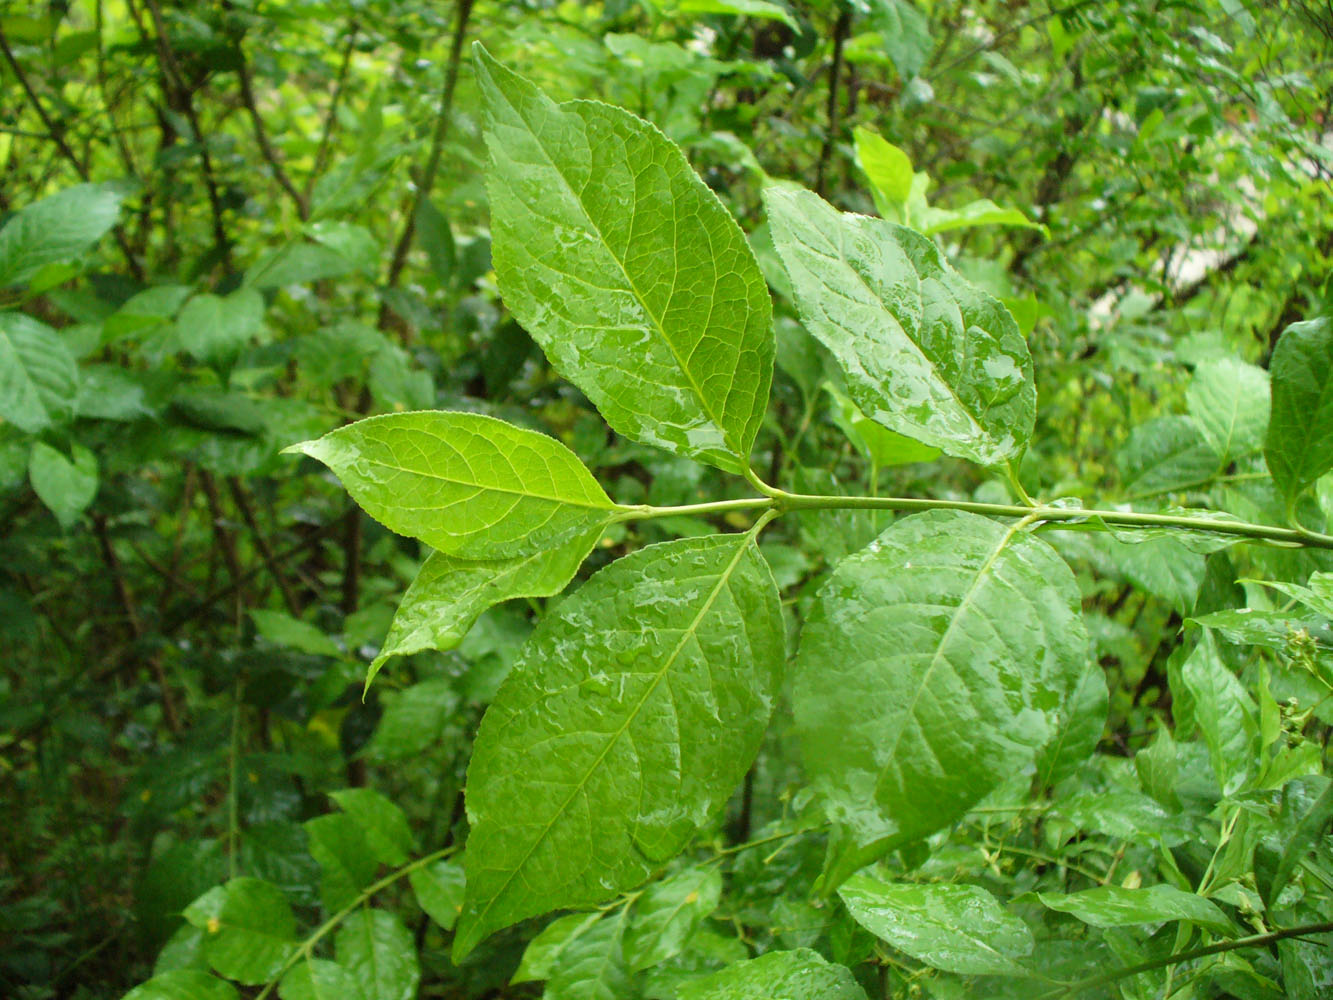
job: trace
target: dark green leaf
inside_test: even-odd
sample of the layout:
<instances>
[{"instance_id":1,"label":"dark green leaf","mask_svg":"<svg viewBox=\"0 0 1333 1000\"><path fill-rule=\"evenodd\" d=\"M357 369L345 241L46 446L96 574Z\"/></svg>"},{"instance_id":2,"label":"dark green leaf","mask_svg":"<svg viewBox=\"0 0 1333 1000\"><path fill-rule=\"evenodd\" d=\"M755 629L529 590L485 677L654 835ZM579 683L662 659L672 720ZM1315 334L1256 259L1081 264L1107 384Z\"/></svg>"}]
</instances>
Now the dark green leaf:
<instances>
[{"instance_id":1,"label":"dark green leaf","mask_svg":"<svg viewBox=\"0 0 1333 1000\"><path fill-rule=\"evenodd\" d=\"M1279 491L1286 499L1289 508L1293 506L1297 497L1317 479L1333 467L1333 318L1321 318L1291 325L1285 330L1274 349L1270 365L1272 384L1272 408L1265 445L1265 457Z\"/></svg>"},{"instance_id":2,"label":"dark green leaf","mask_svg":"<svg viewBox=\"0 0 1333 1000\"><path fill-rule=\"evenodd\" d=\"M210 964L221 975L247 985L261 985L277 974L295 948L295 920L286 898L278 888L256 878L236 878L207 892L184 910L186 919L206 933L204 950Z\"/></svg>"},{"instance_id":3,"label":"dark green leaf","mask_svg":"<svg viewBox=\"0 0 1333 1000\"><path fill-rule=\"evenodd\" d=\"M626 936L624 948L631 970L637 972L660 963L681 951L687 940L698 928L704 919L718 907L723 886L720 871L714 866L701 866L688 869L652 885L635 904L633 922Z\"/></svg>"},{"instance_id":4,"label":"dark green leaf","mask_svg":"<svg viewBox=\"0 0 1333 1000\"><path fill-rule=\"evenodd\" d=\"M807 770L822 795L830 819L848 826L856 843L877 854L945 826L1003 780L1032 765L1035 754L1059 733L1068 697L1086 669L1089 642L1079 613L1080 595L1071 572L1046 543L1017 529L969 513L936 511L901 519L861 552L842 561L823 588L805 623L795 667L793 702Z\"/></svg>"},{"instance_id":5,"label":"dark green leaf","mask_svg":"<svg viewBox=\"0 0 1333 1000\"><path fill-rule=\"evenodd\" d=\"M1016 961L1031 953L1034 943L1031 932L1021 919L1005 910L986 890L973 885L892 883L857 874L841 886L838 893L856 922L895 948L932 967L946 971L974 975L1026 976L1026 970Z\"/></svg>"},{"instance_id":6,"label":"dark green leaf","mask_svg":"<svg viewBox=\"0 0 1333 1000\"><path fill-rule=\"evenodd\" d=\"M471 832L467 846L468 898L454 947L460 958L495 929L555 908L597 903L644 880L662 861L674 855L725 801L754 757L771 708L785 651L777 590L750 535L723 535L670 542L636 551L601 571L541 621L483 720L468 773L467 803Z\"/></svg>"},{"instance_id":7,"label":"dark green leaf","mask_svg":"<svg viewBox=\"0 0 1333 1000\"><path fill-rule=\"evenodd\" d=\"M282 1000L368 1000L355 976L336 963L323 959L307 957L286 973L280 983L278 992Z\"/></svg>"},{"instance_id":8,"label":"dark green leaf","mask_svg":"<svg viewBox=\"0 0 1333 1000\"><path fill-rule=\"evenodd\" d=\"M122 1000L237 1000L239 995L234 986L202 971L186 969L163 972L127 993Z\"/></svg>"},{"instance_id":9,"label":"dark green leaf","mask_svg":"<svg viewBox=\"0 0 1333 1000\"><path fill-rule=\"evenodd\" d=\"M610 523L618 509L575 455L554 439L483 415L457 412L421 412L385 415L364 420L287 449L305 452L332 468L357 503L389 529L415 537L447 554L470 559L511 557L555 545Z\"/></svg>"},{"instance_id":10,"label":"dark green leaf","mask_svg":"<svg viewBox=\"0 0 1333 1000\"><path fill-rule=\"evenodd\" d=\"M485 102L495 265L505 303L564 375L580 387L615 430L633 439L705 461L732 472L743 472L767 404L774 352L768 291L743 233L675 146L653 127L623 111L592 102L557 105L477 47L475 67Z\"/></svg>"},{"instance_id":11,"label":"dark green leaf","mask_svg":"<svg viewBox=\"0 0 1333 1000\"><path fill-rule=\"evenodd\" d=\"M882 220L839 213L814 193L772 186L764 192L774 239L792 281L800 313L808 329L830 350L844 372L851 397L866 415L895 431L948 453L990 466L1015 457L1027 443L1034 423L1035 393L1030 355L1013 319L999 302L962 278L949 266L933 243L915 232Z\"/></svg>"},{"instance_id":12,"label":"dark green leaf","mask_svg":"<svg viewBox=\"0 0 1333 1000\"><path fill-rule=\"evenodd\" d=\"M453 861L442 860L411 872L409 879L419 905L440 927L447 931L452 930L461 911L465 887L465 876L461 865Z\"/></svg>"},{"instance_id":13,"label":"dark green leaf","mask_svg":"<svg viewBox=\"0 0 1333 1000\"><path fill-rule=\"evenodd\" d=\"M367 788L353 788L332 792L330 796L361 828L371 852L381 861L388 865L397 866L405 864L415 847L415 841L402 810L378 791Z\"/></svg>"},{"instance_id":14,"label":"dark green leaf","mask_svg":"<svg viewBox=\"0 0 1333 1000\"><path fill-rule=\"evenodd\" d=\"M380 909L363 909L350 915L338 929L335 939L335 954L337 962L359 985L364 996L376 1000L414 1000L421 973L415 943L411 934L396 915Z\"/></svg>"},{"instance_id":15,"label":"dark green leaf","mask_svg":"<svg viewBox=\"0 0 1333 1000\"><path fill-rule=\"evenodd\" d=\"M1072 894L1038 893L1038 898L1049 908L1070 914L1087 924L1099 927L1112 927L1179 920L1192 922L1223 936L1230 936L1235 930L1220 909L1207 898L1163 884L1134 889L1110 885L1100 886Z\"/></svg>"}]
</instances>

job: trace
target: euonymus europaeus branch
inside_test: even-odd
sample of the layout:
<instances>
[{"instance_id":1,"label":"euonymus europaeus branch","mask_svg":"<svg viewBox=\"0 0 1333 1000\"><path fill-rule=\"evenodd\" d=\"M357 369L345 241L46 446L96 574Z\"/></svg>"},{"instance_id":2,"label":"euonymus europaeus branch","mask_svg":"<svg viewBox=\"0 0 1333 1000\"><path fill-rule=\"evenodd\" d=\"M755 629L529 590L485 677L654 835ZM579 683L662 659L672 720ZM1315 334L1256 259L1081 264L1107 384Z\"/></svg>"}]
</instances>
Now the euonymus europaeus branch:
<instances>
[{"instance_id":1,"label":"euonymus europaeus branch","mask_svg":"<svg viewBox=\"0 0 1333 1000\"><path fill-rule=\"evenodd\" d=\"M1235 463L1267 463L1271 509L1290 513L1291 527L1251 522L1212 509L1135 511L1047 504L796 493L760 482L751 465L777 364L797 368L776 346L768 285L746 236L669 140L630 113L588 101L559 105L478 49L474 65L485 108L494 267L507 308L620 436L743 478L763 495L677 506L619 505L572 450L549 436L478 413L413 411L371 418L294 447L330 466L359 505L387 527L433 548L408 591L366 683L390 656L455 647L479 614L503 599L560 594L609 525L630 520L754 512L750 530L646 545L603 568L542 616L487 711L477 735L467 781L466 893L452 951L459 963L494 931L553 910L597 908L650 880L716 816L753 761L779 696L790 700L809 789L830 828L820 887L882 941L945 973L1025 977L1036 942L1027 923L980 886L896 880L874 864L950 826L1016 774L1040 793L1079 769L1096 744L1106 715L1107 684L1092 656L1077 580L1059 551L1029 528L1043 526L1111 532L1121 541L1179 538L1188 557L1247 540L1310 549L1333 549L1333 537L1295 524L1318 480L1333 467L1333 333L1324 319L1291 327L1275 349L1269 378L1252 366L1208 368L1191 384L1191 419L1131 444L1138 492L1191 481ZM958 274L928 236L885 220L841 213L810 192L776 181L764 193L782 297L849 398L840 416L861 435L873 468L950 456L1007 472L1016 496L1028 500L1013 471L1033 436L1037 399L1029 347L1005 306ZM876 538L849 539L804 614L790 663L782 602L757 536L781 513L842 509L905 513ZM1104 885L1084 893L1040 895L1047 910L1086 921L1176 922L1231 939L1236 924L1211 898L1164 884L1135 889ZM1208 707L1247 697L1208 639L1178 667L1195 703ZM628 906L577 918L578 929L617 947ZM1230 794L1250 781L1219 736L1210 744L1215 772ZM1317 610L1328 596L1314 586L1291 593ZM776 958L742 964L761 983ZM829 965L792 951L781 962ZM876 190L876 203L891 215L891 192Z\"/></svg>"}]
</instances>

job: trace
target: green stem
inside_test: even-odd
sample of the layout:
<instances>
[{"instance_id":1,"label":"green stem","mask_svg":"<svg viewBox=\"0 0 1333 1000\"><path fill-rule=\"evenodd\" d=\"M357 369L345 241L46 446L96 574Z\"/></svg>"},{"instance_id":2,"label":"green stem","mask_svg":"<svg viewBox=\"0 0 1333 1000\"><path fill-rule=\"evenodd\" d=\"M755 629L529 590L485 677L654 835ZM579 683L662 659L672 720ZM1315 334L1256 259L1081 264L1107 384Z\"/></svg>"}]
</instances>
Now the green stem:
<instances>
[{"instance_id":1,"label":"green stem","mask_svg":"<svg viewBox=\"0 0 1333 1000\"><path fill-rule=\"evenodd\" d=\"M255 1000L265 1000L286 973L301 959L309 956L316 945L344 920L378 892L416 871L457 851L459 845L453 845L433 852L390 873L366 888L348 905L328 919L302 943L258 994Z\"/></svg>"},{"instance_id":2,"label":"green stem","mask_svg":"<svg viewBox=\"0 0 1333 1000\"><path fill-rule=\"evenodd\" d=\"M958 510L992 517L1013 518L1059 526L1079 527L1091 521L1127 527L1160 527L1224 535L1297 547L1333 549L1333 536L1310 531L1241 521L1227 521L1181 515L1146 513L1127 511L988 503L923 498L804 495L766 487L767 496L666 507L639 505L623 507L619 520L632 520L684 515L703 515L749 509L768 508L783 513L792 510L841 509L864 509L901 511Z\"/></svg>"},{"instance_id":3,"label":"green stem","mask_svg":"<svg viewBox=\"0 0 1333 1000\"><path fill-rule=\"evenodd\" d=\"M1262 947L1285 939L1333 932L1333 921L1284 928L1280 930L1216 943L1122 968L1064 985L1059 989L1043 994L1038 1000L1066 996L1114 982L1127 977L1217 954L1253 947Z\"/></svg>"}]
</instances>

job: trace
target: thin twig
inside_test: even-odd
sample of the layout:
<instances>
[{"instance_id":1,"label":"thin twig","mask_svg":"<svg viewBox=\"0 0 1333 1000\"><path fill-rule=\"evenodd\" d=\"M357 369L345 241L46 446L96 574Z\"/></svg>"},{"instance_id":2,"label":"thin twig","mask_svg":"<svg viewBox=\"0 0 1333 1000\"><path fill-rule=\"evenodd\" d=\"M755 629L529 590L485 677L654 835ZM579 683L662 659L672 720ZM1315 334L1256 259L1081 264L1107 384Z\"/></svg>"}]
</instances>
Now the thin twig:
<instances>
[{"instance_id":1,"label":"thin twig","mask_svg":"<svg viewBox=\"0 0 1333 1000\"><path fill-rule=\"evenodd\" d=\"M827 169L838 134L840 122L840 106L838 100L839 85L843 60L843 47L851 29L852 15L850 6L842 5L834 26L832 63L829 72L829 91L827 105L828 129L819 156L816 169L815 192L820 195L824 194Z\"/></svg>"}]
</instances>

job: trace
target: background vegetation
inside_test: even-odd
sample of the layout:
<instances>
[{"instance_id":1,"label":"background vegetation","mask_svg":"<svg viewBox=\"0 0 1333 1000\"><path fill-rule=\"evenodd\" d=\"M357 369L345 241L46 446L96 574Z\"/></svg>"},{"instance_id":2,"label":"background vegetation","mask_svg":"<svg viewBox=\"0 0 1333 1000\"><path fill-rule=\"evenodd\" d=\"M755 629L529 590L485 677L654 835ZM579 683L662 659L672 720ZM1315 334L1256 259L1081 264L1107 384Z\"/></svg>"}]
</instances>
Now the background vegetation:
<instances>
[{"instance_id":1,"label":"background vegetation","mask_svg":"<svg viewBox=\"0 0 1333 1000\"><path fill-rule=\"evenodd\" d=\"M17 997L117 997L155 973L200 964L212 910L186 907L238 875L276 886L271 937L298 941L377 889L310 949L360 971L355 932L404 963L361 991L382 996L674 996L684 981L766 950L813 948L881 995L963 996L965 974L866 930L836 903L811 894L826 851L804 784L784 707L743 787L689 857L700 883L656 882L673 916L612 988L548 943L508 985L543 919L498 934L460 968L448 959L457 870L441 860L467 837L461 790L476 725L546 601L513 601L486 612L455 648L391 660L362 701L362 681L426 552L361 514L323 466L279 451L364 415L426 408L482 412L554 435L582 458L618 503L690 504L730 495L721 473L611 435L583 395L556 374L500 301L491 267L479 90L463 51L474 39L556 99L597 98L648 119L679 146L749 235L777 299L778 373L754 460L770 477L813 491L1008 501L1008 485L951 458L906 463L853 406L798 321L759 198L770 177L796 180L848 211L889 213L864 170L878 134L930 183L899 219L933 234L957 269L1007 304L1031 346L1041 407L1020 477L1032 495L1206 507L1277 525L1288 515L1262 468L1268 360L1283 329L1318 314L1333 240L1330 198L1333 7L1307 2L757 2L753 0L545 2L56 0L5 5L0 16L0 594L0 797L0 992ZM893 862L909 881L985 885L1009 901L1097 886L1194 888L1224 907L1232 938L1333 919L1327 748L1333 709L1327 613L1289 587L1333 566L1326 552L1247 546L1205 554L1166 537L1137 543L1069 532L1051 538L1075 568L1110 703L1095 756L1054 787L989 798L961 824ZM1134 996L1322 996L1333 984L1327 936L1257 942L1093 987ZM847 513L780 522L763 541L794 632L833 566L889 520ZM1048 928L1047 971L1133 966L1199 947L1188 922L1065 920ZM579 577L646 543L750 525L733 513L613 526ZM1220 665L1219 721L1181 707L1181 663L1203 643ZM1186 622L1248 605L1264 627L1202 630ZM1324 530L1333 493L1324 478L1298 513L1306 526ZM1218 399L1245 400L1221 447L1211 414ZM375 880L422 858L421 877Z\"/></svg>"}]
</instances>

